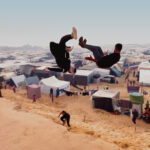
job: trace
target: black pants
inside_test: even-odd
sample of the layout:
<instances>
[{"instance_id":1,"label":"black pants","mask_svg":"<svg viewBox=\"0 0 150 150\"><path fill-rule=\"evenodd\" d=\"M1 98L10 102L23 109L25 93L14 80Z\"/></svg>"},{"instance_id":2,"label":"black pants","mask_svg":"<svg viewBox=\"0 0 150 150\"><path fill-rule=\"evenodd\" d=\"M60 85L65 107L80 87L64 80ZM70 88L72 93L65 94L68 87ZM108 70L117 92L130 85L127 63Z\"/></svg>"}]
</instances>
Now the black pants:
<instances>
[{"instance_id":1,"label":"black pants","mask_svg":"<svg viewBox=\"0 0 150 150\"><path fill-rule=\"evenodd\" d=\"M62 56L60 55L64 55L66 52L66 47L67 49L66 42L68 41L72 39L72 38L71 34L67 35L66 35L62 37L59 43L51 42L50 43L50 49L55 58L58 58ZM69 53L68 54L69 56Z\"/></svg>"},{"instance_id":2,"label":"black pants","mask_svg":"<svg viewBox=\"0 0 150 150\"><path fill-rule=\"evenodd\" d=\"M102 51L101 47L91 45L87 45L86 43L85 48L86 48L92 52L94 56L94 57L96 60L100 60L104 55L103 51Z\"/></svg>"},{"instance_id":3,"label":"black pants","mask_svg":"<svg viewBox=\"0 0 150 150\"><path fill-rule=\"evenodd\" d=\"M69 124L70 120L70 116L67 117L63 116L60 118L64 124L66 119L68 127L70 127L70 122Z\"/></svg>"},{"instance_id":4,"label":"black pants","mask_svg":"<svg viewBox=\"0 0 150 150\"><path fill-rule=\"evenodd\" d=\"M62 70L68 71L68 70L70 67L70 61L69 57L70 57L68 52L66 51L67 45L66 47L66 42L72 39L72 38L71 34L67 35L66 35L62 37L59 43L51 42L50 43L50 50L54 57L55 57L57 65L60 67L56 68L47 68L51 71L60 72L64 71Z\"/></svg>"},{"instance_id":5,"label":"black pants","mask_svg":"<svg viewBox=\"0 0 150 150\"><path fill-rule=\"evenodd\" d=\"M136 124L136 117L133 117L132 120L133 123Z\"/></svg>"}]
</instances>

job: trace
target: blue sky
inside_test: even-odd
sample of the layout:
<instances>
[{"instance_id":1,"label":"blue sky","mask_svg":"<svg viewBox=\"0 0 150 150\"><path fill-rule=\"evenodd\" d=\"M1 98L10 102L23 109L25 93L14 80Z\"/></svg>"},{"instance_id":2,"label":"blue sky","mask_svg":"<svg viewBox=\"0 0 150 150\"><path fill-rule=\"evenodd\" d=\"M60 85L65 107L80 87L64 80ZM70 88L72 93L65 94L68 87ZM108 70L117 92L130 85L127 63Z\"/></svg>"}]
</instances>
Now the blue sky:
<instances>
[{"instance_id":1,"label":"blue sky","mask_svg":"<svg viewBox=\"0 0 150 150\"><path fill-rule=\"evenodd\" d=\"M0 21L1 19L0 28L0 46L19 46L23 45L28 44L47 47L50 41L58 41L62 36L66 34L71 33L72 26L76 26L78 30L78 35L81 36L82 35L88 39L88 43L100 45L103 44L113 44L117 42L132 44L130 43L139 44L150 43L150 18L149 20L150 12L150 0L52 0L0 0ZM77 44L77 41L72 43Z\"/></svg>"}]
</instances>

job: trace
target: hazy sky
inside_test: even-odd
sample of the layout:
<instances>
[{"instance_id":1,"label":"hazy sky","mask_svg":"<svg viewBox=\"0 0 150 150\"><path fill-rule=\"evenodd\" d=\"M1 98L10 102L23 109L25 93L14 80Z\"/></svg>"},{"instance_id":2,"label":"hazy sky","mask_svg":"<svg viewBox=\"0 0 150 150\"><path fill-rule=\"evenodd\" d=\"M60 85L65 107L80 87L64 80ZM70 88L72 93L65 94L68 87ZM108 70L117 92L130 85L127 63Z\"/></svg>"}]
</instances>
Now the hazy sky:
<instances>
[{"instance_id":1,"label":"hazy sky","mask_svg":"<svg viewBox=\"0 0 150 150\"><path fill-rule=\"evenodd\" d=\"M52 0L0 0L0 46L18 46L26 44L36 45L41 46L47 47L49 45L49 41L59 41L60 37L66 34L71 33L72 26L76 26L78 30L78 35L81 36L82 35L86 37L89 43L98 45L103 44L112 44L116 42L129 43L138 43L136 44L150 43L150 0ZM74 43L77 44L77 41Z\"/></svg>"}]
</instances>

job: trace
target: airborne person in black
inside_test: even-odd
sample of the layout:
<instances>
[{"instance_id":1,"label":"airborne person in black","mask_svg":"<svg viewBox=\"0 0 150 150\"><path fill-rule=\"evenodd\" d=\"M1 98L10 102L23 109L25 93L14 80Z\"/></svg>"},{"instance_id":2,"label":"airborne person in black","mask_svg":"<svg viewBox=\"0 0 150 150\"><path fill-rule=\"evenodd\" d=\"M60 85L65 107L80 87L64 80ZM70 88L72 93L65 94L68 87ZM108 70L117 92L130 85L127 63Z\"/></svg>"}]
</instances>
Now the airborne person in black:
<instances>
[{"instance_id":1,"label":"airborne person in black","mask_svg":"<svg viewBox=\"0 0 150 150\"><path fill-rule=\"evenodd\" d=\"M119 43L115 45L114 51L115 52L109 55L105 56L101 48L101 47L90 45L86 44L87 40L85 38L83 41L83 37L80 37L79 41L79 45L83 48L85 48L91 51L92 53L93 51L94 59L92 56L88 57L85 57L86 60L92 61L96 63L99 68L109 68L120 60L120 53L122 49L122 44Z\"/></svg>"},{"instance_id":2,"label":"airborne person in black","mask_svg":"<svg viewBox=\"0 0 150 150\"><path fill-rule=\"evenodd\" d=\"M70 58L69 53L73 48L74 47L70 47L66 46L66 42L72 39L77 39L77 31L75 27L73 27L72 30L72 34L69 34L62 37L59 43L51 42L50 43L50 50L53 55L55 58L57 64L59 68L48 68L49 70L59 72L65 72L69 71L68 72L73 74L77 71L76 70L75 66L71 64L71 62Z\"/></svg>"}]
</instances>

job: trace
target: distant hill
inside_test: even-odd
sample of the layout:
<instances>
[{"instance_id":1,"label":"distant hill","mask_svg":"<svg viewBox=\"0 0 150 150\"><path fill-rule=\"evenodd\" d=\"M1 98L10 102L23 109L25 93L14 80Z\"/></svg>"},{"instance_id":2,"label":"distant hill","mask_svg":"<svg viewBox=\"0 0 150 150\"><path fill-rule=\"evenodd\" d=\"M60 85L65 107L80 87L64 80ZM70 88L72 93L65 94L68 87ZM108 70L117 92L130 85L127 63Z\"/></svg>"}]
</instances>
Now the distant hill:
<instances>
[{"instance_id":1,"label":"distant hill","mask_svg":"<svg viewBox=\"0 0 150 150\"><path fill-rule=\"evenodd\" d=\"M46 50L43 48L38 46L24 45L23 46L17 47L1 46L0 47L0 51L10 51L23 50Z\"/></svg>"}]
</instances>

